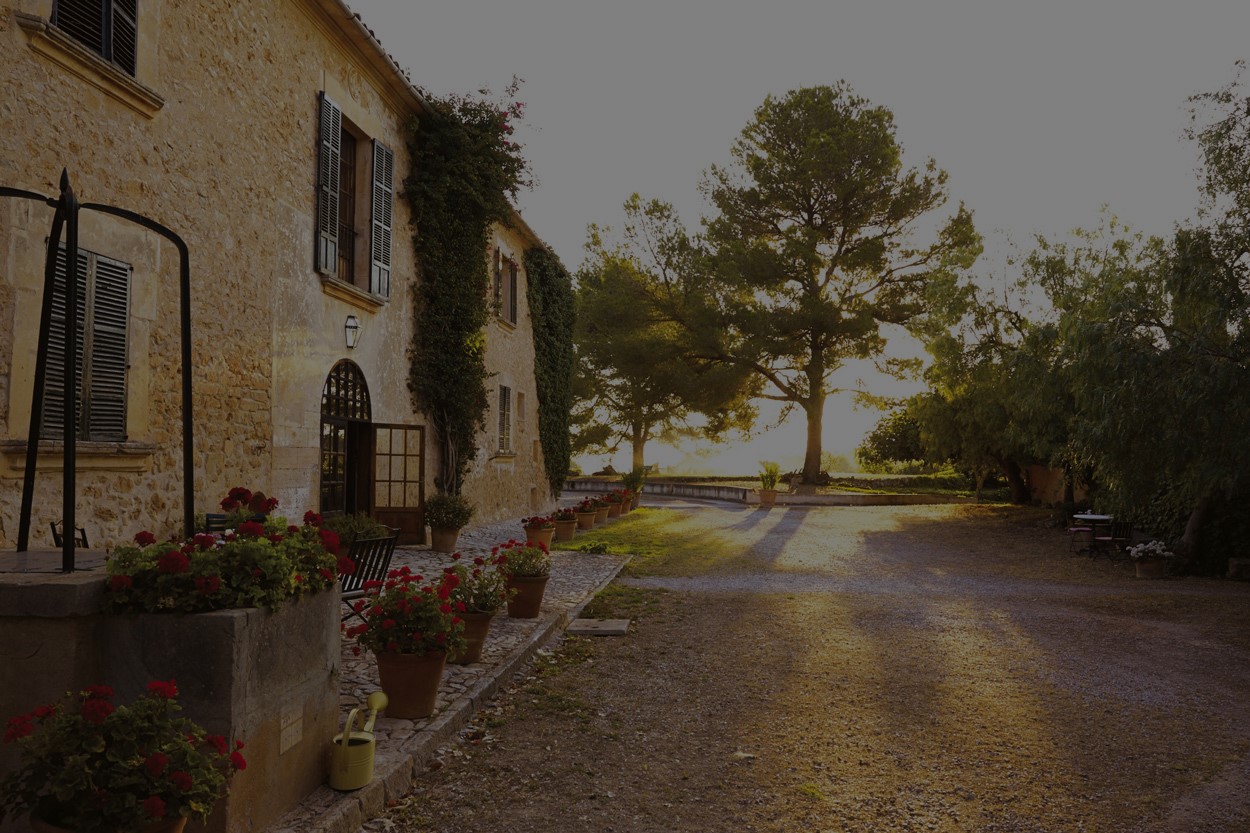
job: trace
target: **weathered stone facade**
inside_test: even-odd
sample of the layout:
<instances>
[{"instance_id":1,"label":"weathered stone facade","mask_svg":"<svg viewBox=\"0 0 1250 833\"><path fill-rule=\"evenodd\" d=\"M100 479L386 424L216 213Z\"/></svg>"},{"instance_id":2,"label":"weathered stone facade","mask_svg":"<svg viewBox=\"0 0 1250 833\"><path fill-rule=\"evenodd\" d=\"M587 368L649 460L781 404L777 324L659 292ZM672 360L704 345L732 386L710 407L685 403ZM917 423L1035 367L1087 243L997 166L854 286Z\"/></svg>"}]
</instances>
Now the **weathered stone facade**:
<instances>
[{"instance_id":1,"label":"weathered stone facade","mask_svg":"<svg viewBox=\"0 0 1250 833\"><path fill-rule=\"evenodd\" d=\"M280 511L296 516L320 503L322 393L330 370L343 358L355 363L366 380L373 423L428 425L412 404L407 384L416 273L407 206L396 193L389 298L320 274L315 268L320 94L332 99L361 141L379 140L394 151L396 192L408 167L405 127L424 105L412 86L340 0L140 3L134 78L117 70L50 25L53 0L0 0L0 79L7 94L0 104L5 141L0 156L0 184L54 196L62 168L67 168L79 199L123 207L164 223L184 238L191 254L196 509L214 511L216 500L235 484L261 489L281 500ZM78 520L97 547L119 542L146 528L163 535L177 530L182 511L178 259L173 245L131 224L83 211L80 246L132 266L125 442L79 445ZM0 211L0 545L12 546L16 533L42 285L43 249L53 212L36 202L2 199ZM488 367L525 400L513 413L514 456L493 456L496 414L465 489L485 521L530 513L548 504L538 446L532 343L522 275L517 325L490 325ZM47 545L48 524L60 517L60 455L54 445L40 455L31 546ZM540 244L518 219L518 230L498 229L496 239L519 261L524 247ZM360 324L359 344L348 349L343 328L350 315ZM430 490L436 460L425 459L425 489ZM426 455L437 447L427 435Z\"/></svg>"}]
</instances>

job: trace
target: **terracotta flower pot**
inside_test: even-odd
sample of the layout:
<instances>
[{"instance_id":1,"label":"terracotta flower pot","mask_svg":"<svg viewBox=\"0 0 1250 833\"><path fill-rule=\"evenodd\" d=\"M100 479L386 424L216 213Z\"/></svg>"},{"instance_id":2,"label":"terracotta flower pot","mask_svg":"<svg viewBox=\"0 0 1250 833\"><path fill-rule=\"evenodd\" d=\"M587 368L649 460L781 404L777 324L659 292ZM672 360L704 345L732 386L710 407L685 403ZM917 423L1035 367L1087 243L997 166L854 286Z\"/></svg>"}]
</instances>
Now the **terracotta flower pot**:
<instances>
[{"instance_id":1,"label":"terracotta flower pot","mask_svg":"<svg viewBox=\"0 0 1250 833\"><path fill-rule=\"evenodd\" d=\"M608 506L608 518L618 518L621 516L623 509L623 503L610 503Z\"/></svg>"},{"instance_id":2,"label":"terracotta flower pot","mask_svg":"<svg viewBox=\"0 0 1250 833\"><path fill-rule=\"evenodd\" d=\"M507 604L509 618L537 618L540 613L541 604L549 576L511 576L506 581L508 588L516 591L509 599Z\"/></svg>"},{"instance_id":3,"label":"terracotta flower pot","mask_svg":"<svg viewBox=\"0 0 1250 833\"><path fill-rule=\"evenodd\" d=\"M1163 558L1139 558L1134 561L1135 573L1137 578L1150 579L1165 578L1169 572L1169 563L1167 559Z\"/></svg>"},{"instance_id":4,"label":"terracotta flower pot","mask_svg":"<svg viewBox=\"0 0 1250 833\"><path fill-rule=\"evenodd\" d=\"M529 544L535 544L540 543L549 548L552 542L555 529L554 527L525 527L526 541Z\"/></svg>"},{"instance_id":5,"label":"terracotta flower pot","mask_svg":"<svg viewBox=\"0 0 1250 833\"><path fill-rule=\"evenodd\" d=\"M427 717L433 714L446 659L446 651L440 651L422 655L385 652L375 654L381 685L389 701L385 711L388 717L412 719Z\"/></svg>"},{"instance_id":6,"label":"terracotta flower pot","mask_svg":"<svg viewBox=\"0 0 1250 833\"><path fill-rule=\"evenodd\" d=\"M578 520L576 518L569 520L557 520L552 541L559 542L572 540L575 536L575 532L578 527Z\"/></svg>"},{"instance_id":7,"label":"terracotta flower pot","mask_svg":"<svg viewBox=\"0 0 1250 833\"><path fill-rule=\"evenodd\" d=\"M596 512L592 511L590 512L576 512L576 518L577 528L581 530L588 530L594 527L596 519Z\"/></svg>"},{"instance_id":8,"label":"terracotta flower pot","mask_svg":"<svg viewBox=\"0 0 1250 833\"><path fill-rule=\"evenodd\" d=\"M605 523L608 519L610 507L606 505L601 507L596 508L595 515L595 523L600 524Z\"/></svg>"},{"instance_id":9,"label":"terracotta flower pot","mask_svg":"<svg viewBox=\"0 0 1250 833\"><path fill-rule=\"evenodd\" d=\"M759 489L760 503L761 507L770 507L774 506L776 501L777 491L772 489Z\"/></svg>"},{"instance_id":10,"label":"terracotta flower pot","mask_svg":"<svg viewBox=\"0 0 1250 833\"><path fill-rule=\"evenodd\" d=\"M480 661L481 656L485 641L488 635L491 621L495 614L494 612L467 612L459 615L465 622L464 635L466 646L464 650L448 657L448 662L455 664L464 665Z\"/></svg>"},{"instance_id":11,"label":"terracotta flower pot","mask_svg":"<svg viewBox=\"0 0 1250 833\"><path fill-rule=\"evenodd\" d=\"M455 551L460 530L457 528L439 528L431 527L431 551L451 553Z\"/></svg>"}]
</instances>

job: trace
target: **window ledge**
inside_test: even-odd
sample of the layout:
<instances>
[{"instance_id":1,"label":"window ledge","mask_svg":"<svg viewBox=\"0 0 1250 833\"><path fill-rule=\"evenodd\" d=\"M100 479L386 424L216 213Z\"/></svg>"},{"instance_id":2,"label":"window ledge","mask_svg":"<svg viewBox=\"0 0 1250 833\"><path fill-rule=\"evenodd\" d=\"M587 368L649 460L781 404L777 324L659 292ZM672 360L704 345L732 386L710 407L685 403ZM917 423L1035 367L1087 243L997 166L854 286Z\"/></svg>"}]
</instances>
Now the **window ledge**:
<instances>
[{"instance_id":1,"label":"window ledge","mask_svg":"<svg viewBox=\"0 0 1250 833\"><path fill-rule=\"evenodd\" d=\"M495 452L491 459L492 461L501 462L510 462L514 461L517 455L515 451L505 451L501 450Z\"/></svg>"},{"instance_id":2,"label":"window ledge","mask_svg":"<svg viewBox=\"0 0 1250 833\"><path fill-rule=\"evenodd\" d=\"M87 48L40 16L14 10L14 18L25 34L30 48L148 119L154 118L163 107L164 97Z\"/></svg>"},{"instance_id":3,"label":"window ledge","mask_svg":"<svg viewBox=\"0 0 1250 833\"><path fill-rule=\"evenodd\" d=\"M496 322L507 330L512 331L517 329L518 323L510 321L501 316L496 316Z\"/></svg>"},{"instance_id":4,"label":"window ledge","mask_svg":"<svg viewBox=\"0 0 1250 833\"><path fill-rule=\"evenodd\" d=\"M138 472L147 471L150 465L150 459L158 447L152 443L130 441L116 442L82 441L76 444L76 464L79 471L95 470L119 472ZM27 443L24 439L11 440L0 440L0 477L21 477L25 469ZM43 440L40 444L36 467L37 471L64 471L64 442L59 440Z\"/></svg>"},{"instance_id":5,"label":"window ledge","mask_svg":"<svg viewBox=\"0 0 1250 833\"><path fill-rule=\"evenodd\" d=\"M377 312L387 302L386 298L374 294L334 277L321 274L322 291L333 297L371 313Z\"/></svg>"}]
</instances>

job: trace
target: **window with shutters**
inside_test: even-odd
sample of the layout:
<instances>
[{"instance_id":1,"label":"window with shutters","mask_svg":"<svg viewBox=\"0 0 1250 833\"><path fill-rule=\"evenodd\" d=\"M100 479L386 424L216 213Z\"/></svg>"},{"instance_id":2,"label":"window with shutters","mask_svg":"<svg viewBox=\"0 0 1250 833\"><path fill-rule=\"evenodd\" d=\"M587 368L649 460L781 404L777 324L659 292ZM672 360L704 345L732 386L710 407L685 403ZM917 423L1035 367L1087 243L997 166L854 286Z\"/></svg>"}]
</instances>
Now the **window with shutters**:
<instances>
[{"instance_id":1,"label":"window with shutters","mask_svg":"<svg viewBox=\"0 0 1250 833\"><path fill-rule=\"evenodd\" d=\"M367 136L343 116L342 110L323 92L320 97L316 256L316 269L323 276L350 284L375 296L386 298L390 296L394 181L394 153L388 146Z\"/></svg>"},{"instance_id":2,"label":"window with shutters","mask_svg":"<svg viewBox=\"0 0 1250 833\"><path fill-rule=\"evenodd\" d=\"M78 439L98 441L122 441L126 440L127 354L131 269L129 265L80 248L78 252L77 287L77 334L74 363L77 378L74 392L76 432ZM42 438L57 439L63 437L66 388L65 330L67 325L66 303L66 256L63 247L57 255L41 433Z\"/></svg>"},{"instance_id":3,"label":"window with shutters","mask_svg":"<svg viewBox=\"0 0 1250 833\"><path fill-rule=\"evenodd\" d=\"M516 261L503 255L502 250L497 247L494 251L493 293L496 315L502 320L510 324L516 325L518 314L517 299L519 276L519 267Z\"/></svg>"},{"instance_id":4,"label":"window with shutters","mask_svg":"<svg viewBox=\"0 0 1250 833\"><path fill-rule=\"evenodd\" d=\"M511 403L512 392L510 387L499 385L498 408L498 453L507 455L512 453L512 435L511 426L512 422Z\"/></svg>"},{"instance_id":5,"label":"window with shutters","mask_svg":"<svg viewBox=\"0 0 1250 833\"><path fill-rule=\"evenodd\" d=\"M135 75L137 42L137 0L55 0L50 23L131 76Z\"/></svg>"}]
</instances>

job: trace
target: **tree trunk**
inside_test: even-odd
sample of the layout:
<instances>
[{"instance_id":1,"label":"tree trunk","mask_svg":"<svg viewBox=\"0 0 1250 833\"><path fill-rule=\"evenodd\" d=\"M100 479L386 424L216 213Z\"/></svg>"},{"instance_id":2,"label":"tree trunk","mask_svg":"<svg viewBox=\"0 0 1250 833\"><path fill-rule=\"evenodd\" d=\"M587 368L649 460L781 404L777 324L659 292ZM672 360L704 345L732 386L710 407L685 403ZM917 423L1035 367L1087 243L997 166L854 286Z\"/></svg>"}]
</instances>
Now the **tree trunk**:
<instances>
[{"instance_id":1,"label":"tree trunk","mask_svg":"<svg viewBox=\"0 0 1250 833\"><path fill-rule=\"evenodd\" d=\"M981 502L983 486L986 475L985 471L979 469L974 473L975 481L975 502L979 504Z\"/></svg>"},{"instance_id":2,"label":"tree trunk","mask_svg":"<svg viewBox=\"0 0 1250 833\"><path fill-rule=\"evenodd\" d=\"M1176 554L1187 563L1193 565L1197 560L1200 534L1211 504L1210 496L1202 496L1191 509L1182 537L1176 544Z\"/></svg>"},{"instance_id":3,"label":"tree trunk","mask_svg":"<svg viewBox=\"0 0 1250 833\"><path fill-rule=\"evenodd\" d=\"M643 469L645 457L644 452L647 439L647 433L642 430L640 426L636 425L632 427L631 438L631 470Z\"/></svg>"},{"instance_id":4,"label":"tree trunk","mask_svg":"<svg viewBox=\"0 0 1250 833\"><path fill-rule=\"evenodd\" d=\"M818 482L821 470L823 415L825 397L822 395L817 398L811 399L803 403L807 424L806 448L802 476L802 482L806 484L813 484Z\"/></svg>"}]
</instances>

